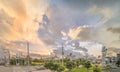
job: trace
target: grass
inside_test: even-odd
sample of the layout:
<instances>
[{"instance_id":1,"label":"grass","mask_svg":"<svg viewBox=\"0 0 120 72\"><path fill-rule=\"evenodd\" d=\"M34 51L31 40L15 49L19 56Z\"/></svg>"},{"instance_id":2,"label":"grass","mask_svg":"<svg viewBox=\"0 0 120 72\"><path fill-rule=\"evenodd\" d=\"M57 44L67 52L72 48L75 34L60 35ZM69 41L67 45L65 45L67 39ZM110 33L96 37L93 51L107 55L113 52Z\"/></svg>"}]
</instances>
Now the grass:
<instances>
[{"instance_id":1,"label":"grass","mask_svg":"<svg viewBox=\"0 0 120 72\"><path fill-rule=\"evenodd\" d=\"M39 66L44 64L42 63L36 62L32 62L31 65L35 66Z\"/></svg>"},{"instance_id":2,"label":"grass","mask_svg":"<svg viewBox=\"0 0 120 72\"><path fill-rule=\"evenodd\" d=\"M75 68L70 71L64 71L67 72L93 72L91 68L87 71L88 70L84 67L80 67L82 68Z\"/></svg>"}]
</instances>

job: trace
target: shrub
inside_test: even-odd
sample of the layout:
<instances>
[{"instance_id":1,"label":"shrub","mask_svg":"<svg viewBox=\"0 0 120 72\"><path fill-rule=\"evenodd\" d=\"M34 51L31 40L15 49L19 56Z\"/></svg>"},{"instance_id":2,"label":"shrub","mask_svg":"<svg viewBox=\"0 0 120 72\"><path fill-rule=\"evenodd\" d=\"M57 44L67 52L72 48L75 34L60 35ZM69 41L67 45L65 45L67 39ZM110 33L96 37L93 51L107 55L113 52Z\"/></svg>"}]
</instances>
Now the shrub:
<instances>
[{"instance_id":1,"label":"shrub","mask_svg":"<svg viewBox=\"0 0 120 72\"><path fill-rule=\"evenodd\" d=\"M92 66L90 62L88 61L84 63L84 67L88 69Z\"/></svg>"},{"instance_id":2,"label":"shrub","mask_svg":"<svg viewBox=\"0 0 120 72\"><path fill-rule=\"evenodd\" d=\"M61 65L57 63L50 62L46 62L48 63L45 63L44 67L53 71L61 72L64 71L65 68Z\"/></svg>"},{"instance_id":3,"label":"shrub","mask_svg":"<svg viewBox=\"0 0 120 72\"><path fill-rule=\"evenodd\" d=\"M72 61L68 61L68 63L67 61L65 65L66 67L66 68L70 70L76 67L75 63Z\"/></svg>"},{"instance_id":4,"label":"shrub","mask_svg":"<svg viewBox=\"0 0 120 72\"><path fill-rule=\"evenodd\" d=\"M96 67L93 67L93 72L101 72L101 70L98 66L94 66Z\"/></svg>"},{"instance_id":5,"label":"shrub","mask_svg":"<svg viewBox=\"0 0 120 72\"><path fill-rule=\"evenodd\" d=\"M59 72L61 72L65 70L65 67L61 65L60 64L57 70Z\"/></svg>"},{"instance_id":6,"label":"shrub","mask_svg":"<svg viewBox=\"0 0 120 72\"><path fill-rule=\"evenodd\" d=\"M116 63L117 66L120 67L120 58Z\"/></svg>"}]
</instances>

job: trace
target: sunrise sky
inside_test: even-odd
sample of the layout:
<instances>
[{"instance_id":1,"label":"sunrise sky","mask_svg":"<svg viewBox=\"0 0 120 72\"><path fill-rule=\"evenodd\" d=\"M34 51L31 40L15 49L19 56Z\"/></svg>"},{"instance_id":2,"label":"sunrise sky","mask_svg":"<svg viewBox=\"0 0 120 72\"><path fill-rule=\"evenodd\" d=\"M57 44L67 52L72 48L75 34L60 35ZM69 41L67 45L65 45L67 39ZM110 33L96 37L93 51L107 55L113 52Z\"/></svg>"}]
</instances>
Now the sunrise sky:
<instances>
[{"instance_id":1,"label":"sunrise sky","mask_svg":"<svg viewBox=\"0 0 120 72\"><path fill-rule=\"evenodd\" d=\"M73 41L77 41L82 42L80 46L85 45L90 43L88 42L93 42L88 50L90 50L90 54L94 53L98 54L95 51L95 49L100 50L101 47L97 44L106 46L108 48L120 48L120 0L0 0L0 47L3 48L7 48L13 51L13 52L20 51L25 52L26 48L26 42L30 42L30 51L31 53L44 54L50 54L48 53L53 51L51 50L57 48L57 46L72 40Z\"/></svg>"}]
</instances>

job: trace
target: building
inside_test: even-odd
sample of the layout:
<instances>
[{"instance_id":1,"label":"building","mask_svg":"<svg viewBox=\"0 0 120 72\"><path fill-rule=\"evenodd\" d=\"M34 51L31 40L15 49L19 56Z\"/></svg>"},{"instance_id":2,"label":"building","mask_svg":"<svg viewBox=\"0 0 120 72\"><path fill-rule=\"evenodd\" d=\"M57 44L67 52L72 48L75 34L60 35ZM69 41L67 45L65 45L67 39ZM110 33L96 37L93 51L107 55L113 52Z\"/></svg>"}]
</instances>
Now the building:
<instances>
[{"instance_id":1,"label":"building","mask_svg":"<svg viewBox=\"0 0 120 72\"><path fill-rule=\"evenodd\" d=\"M117 55L117 60L120 60L120 53L118 54Z\"/></svg>"}]
</instances>

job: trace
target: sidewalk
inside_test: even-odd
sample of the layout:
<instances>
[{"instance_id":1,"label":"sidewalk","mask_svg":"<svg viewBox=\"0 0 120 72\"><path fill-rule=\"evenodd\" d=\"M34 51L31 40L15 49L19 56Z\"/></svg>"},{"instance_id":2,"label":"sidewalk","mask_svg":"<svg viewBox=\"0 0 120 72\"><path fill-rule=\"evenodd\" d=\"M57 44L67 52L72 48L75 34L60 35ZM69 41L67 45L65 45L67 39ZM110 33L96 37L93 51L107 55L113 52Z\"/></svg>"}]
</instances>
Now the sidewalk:
<instances>
[{"instance_id":1,"label":"sidewalk","mask_svg":"<svg viewBox=\"0 0 120 72\"><path fill-rule=\"evenodd\" d=\"M31 72L51 72L51 71L39 66L28 66L30 67L26 66L0 66L0 72L28 72L29 69Z\"/></svg>"}]
</instances>

